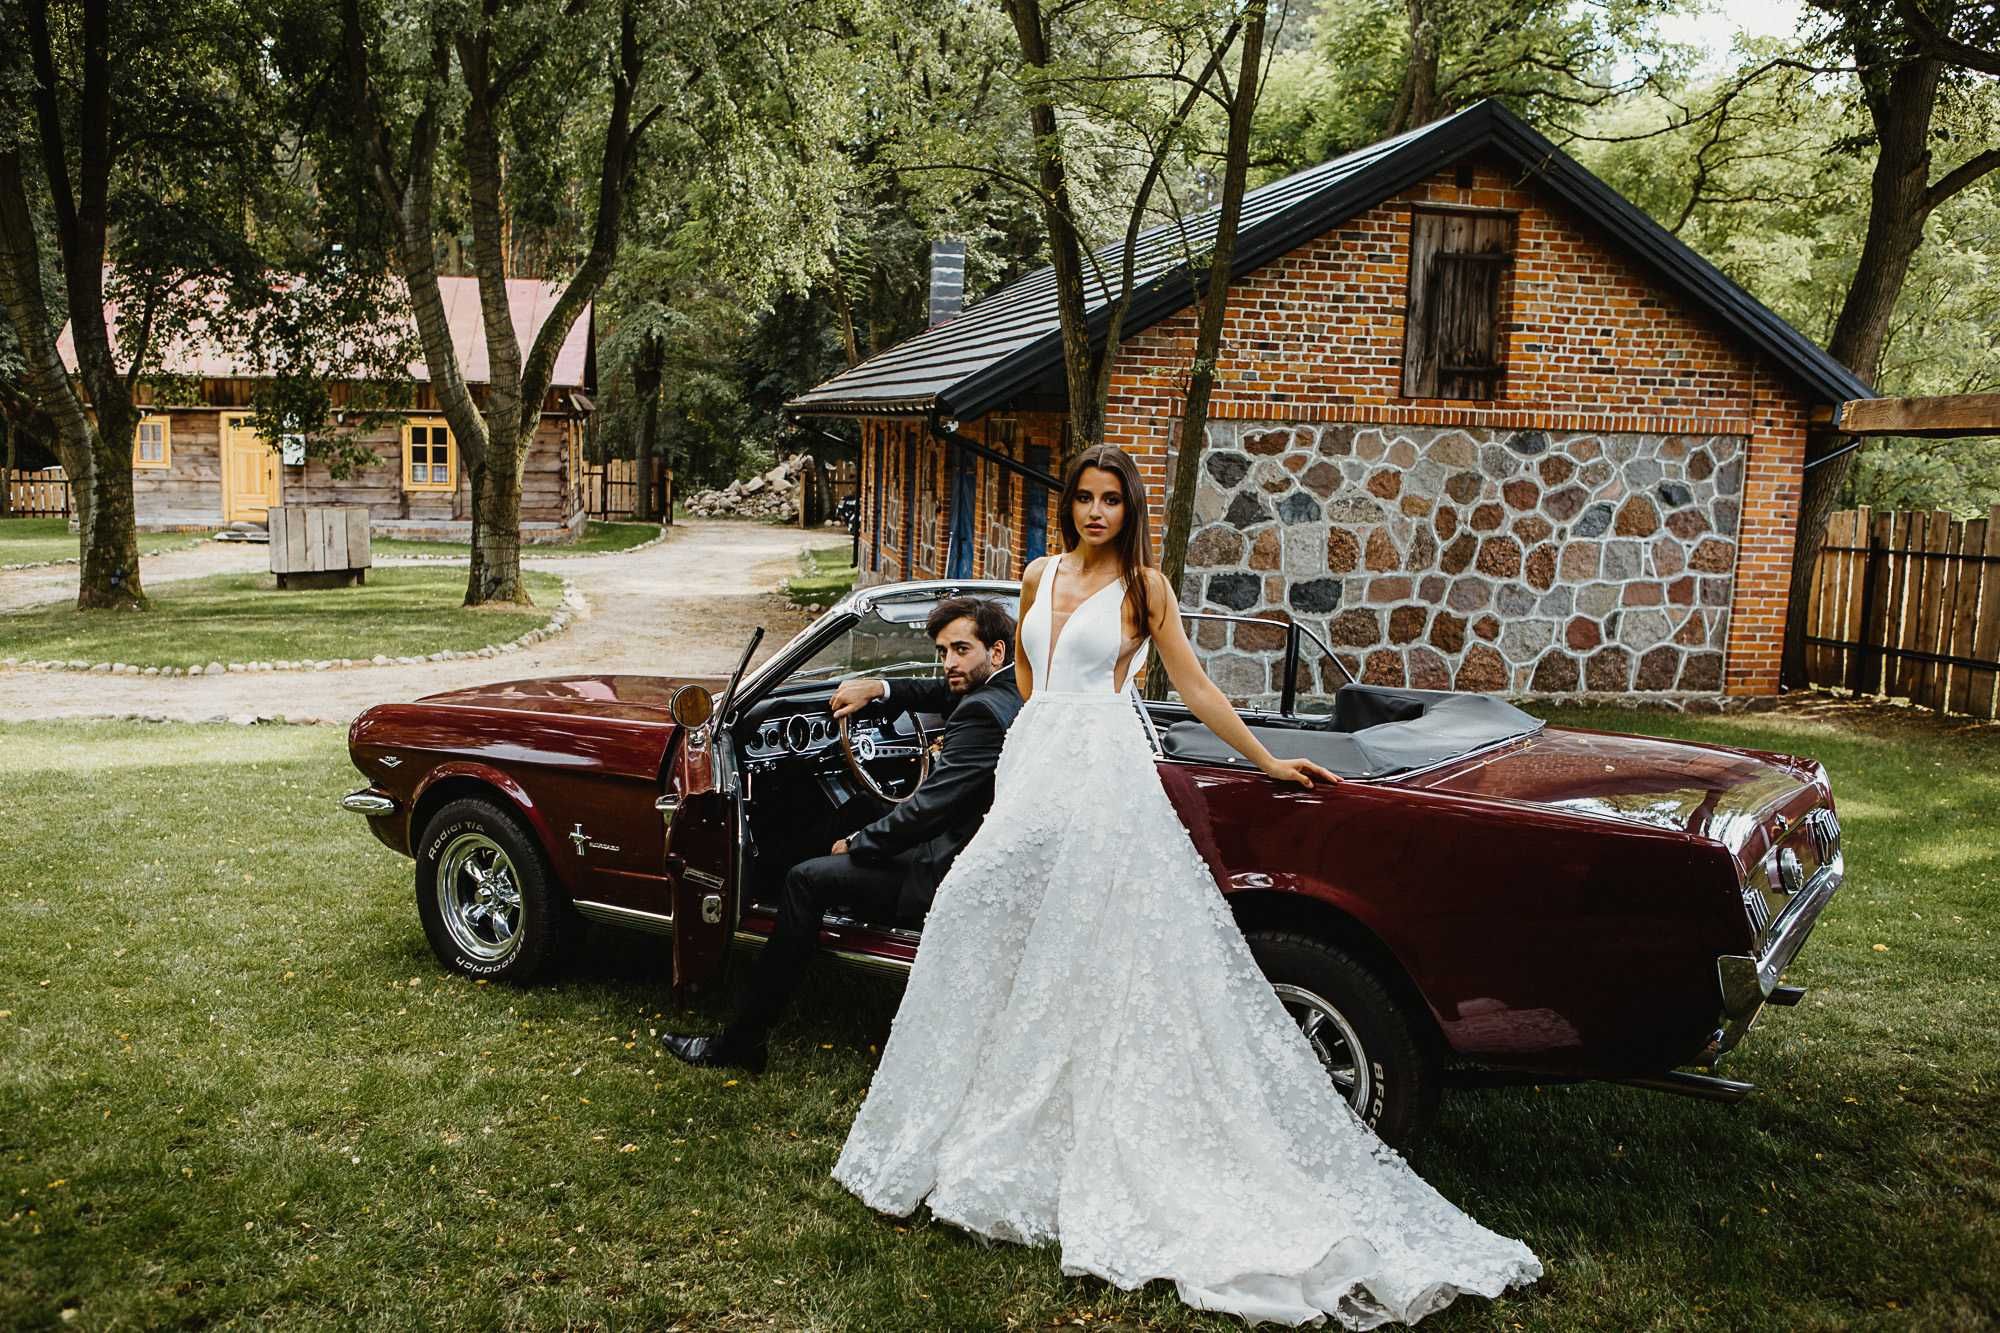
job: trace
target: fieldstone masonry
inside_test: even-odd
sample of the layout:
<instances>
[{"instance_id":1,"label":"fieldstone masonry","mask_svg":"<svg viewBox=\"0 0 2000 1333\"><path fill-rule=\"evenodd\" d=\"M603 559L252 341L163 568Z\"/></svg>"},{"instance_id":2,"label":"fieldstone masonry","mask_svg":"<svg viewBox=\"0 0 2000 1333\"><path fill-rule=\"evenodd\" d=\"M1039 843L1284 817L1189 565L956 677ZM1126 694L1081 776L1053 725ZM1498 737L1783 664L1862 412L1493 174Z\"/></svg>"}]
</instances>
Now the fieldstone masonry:
<instances>
[{"instance_id":1,"label":"fieldstone masonry","mask_svg":"<svg viewBox=\"0 0 2000 1333\"><path fill-rule=\"evenodd\" d=\"M1185 607L1302 624L1321 639L1355 677L1371 683L1553 697L1634 696L1686 704L1720 699L1744 479L1744 437L1221 420L1210 424L1181 598ZM1206 668L1225 693L1252 706L1273 707L1282 684L1282 632L1202 621L1195 635ZM1300 664L1299 690L1330 694L1346 677L1316 651Z\"/></svg>"}]
</instances>

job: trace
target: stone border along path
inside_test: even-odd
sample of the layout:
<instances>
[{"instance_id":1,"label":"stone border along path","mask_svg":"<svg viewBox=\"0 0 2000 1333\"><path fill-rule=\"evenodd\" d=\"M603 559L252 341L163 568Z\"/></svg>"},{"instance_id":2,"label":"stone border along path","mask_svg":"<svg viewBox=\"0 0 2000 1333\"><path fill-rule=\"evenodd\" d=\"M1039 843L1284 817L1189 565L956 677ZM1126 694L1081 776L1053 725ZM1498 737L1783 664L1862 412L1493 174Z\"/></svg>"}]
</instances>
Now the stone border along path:
<instances>
[{"instance_id":1,"label":"stone border along path","mask_svg":"<svg viewBox=\"0 0 2000 1333\"><path fill-rule=\"evenodd\" d=\"M0 667L34 671L67 671L94 674L139 675L151 677L212 676L241 672L318 671L340 668L399 665L490 657L520 650L564 632L574 617L588 612L588 604L571 578L564 576L560 606L543 626L529 631L512 640L468 650L440 650L427 654L390 657L378 654L368 659L345 658L235 662L212 661L204 666L180 667L139 666L121 662L68 661L0 658Z\"/></svg>"},{"instance_id":2,"label":"stone border along path","mask_svg":"<svg viewBox=\"0 0 2000 1333\"><path fill-rule=\"evenodd\" d=\"M505 679L598 672L658 675L724 675L734 665L753 626L766 630L753 664L770 656L820 613L793 607L777 589L798 571L801 551L849 541L843 528L809 530L735 520L688 519L669 527L659 544L591 556L523 557L529 568L555 566L583 597L565 632L498 657L505 668L475 653L453 660L367 662L367 669L224 672L171 678L137 673L0 670L0 722L90 717L169 721L345 723L371 705ZM173 576L196 577L219 571L211 563ZM0 578L0 609L9 603L7 580ZM0 643L5 639L5 617L0 614Z\"/></svg>"}]
</instances>

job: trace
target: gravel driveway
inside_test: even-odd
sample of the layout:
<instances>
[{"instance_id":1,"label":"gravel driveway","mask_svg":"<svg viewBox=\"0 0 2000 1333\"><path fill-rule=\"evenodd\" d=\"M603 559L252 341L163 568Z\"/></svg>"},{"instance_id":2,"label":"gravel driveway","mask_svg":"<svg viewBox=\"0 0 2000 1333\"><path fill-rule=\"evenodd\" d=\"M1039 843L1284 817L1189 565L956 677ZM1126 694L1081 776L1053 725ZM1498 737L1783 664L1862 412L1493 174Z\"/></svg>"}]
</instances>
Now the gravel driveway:
<instances>
[{"instance_id":1,"label":"gravel driveway","mask_svg":"<svg viewBox=\"0 0 2000 1333\"><path fill-rule=\"evenodd\" d=\"M646 549L594 557L524 558L524 566L570 576L590 605L565 634L505 657L393 666L176 678L116 676L0 669L0 721L141 714L187 721L251 714L344 723L372 704L493 680L584 672L691 674L727 672L756 624L766 631L755 660L762 661L812 618L775 590L798 569L798 552L847 541L844 529L805 530L738 521L687 519L668 529L665 540ZM268 569L268 549L211 542L195 550L150 557L144 567L147 585L223 572ZM73 594L76 574L73 566L0 575L0 612ZM0 617L0 646L7 635Z\"/></svg>"}]
</instances>

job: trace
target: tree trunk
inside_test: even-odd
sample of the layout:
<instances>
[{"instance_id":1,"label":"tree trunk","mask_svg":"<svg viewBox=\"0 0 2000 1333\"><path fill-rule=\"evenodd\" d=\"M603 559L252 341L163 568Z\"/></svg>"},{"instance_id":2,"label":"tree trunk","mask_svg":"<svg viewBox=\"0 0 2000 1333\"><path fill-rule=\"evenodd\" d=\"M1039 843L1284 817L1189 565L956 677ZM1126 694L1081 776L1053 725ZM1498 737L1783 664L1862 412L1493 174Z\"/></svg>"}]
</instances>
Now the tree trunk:
<instances>
[{"instance_id":1,"label":"tree trunk","mask_svg":"<svg viewBox=\"0 0 2000 1333\"><path fill-rule=\"evenodd\" d=\"M1435 25L1435 13L1427 8L1427 0L1408 0L1407 9L1409 37L1409 49L1398 94L1390 115L1387 134L1393 136L1427 123L1438 115L1438 95L1439 45Z\"/></svg>"},{"instance_id":2,"label":"tree trunk","mask_svg":"<svg viewBox=\"0 0 2000 1333\"><path fill-rule=\"evenodd\" d=\"M1031 92L1029 108L1042 210L1050 242L1051 265L1058 304L1071 435L1057 471L1059 476L1073 456L1100 441L1102 423L1098 414L1097 365L1089 336L1082 243L1076 228L1067 179L1066 162L1053 101L1046 92ZM1026 71L1031 79L1049 63L1048 39L1038 0L1007 0L1006 8L1014 23Z\"/></svg>"},{"instance_id":3,"label":"tree trunk","mask_svg":"<svg viewBox=\"0 0 2000 1333\"><path fill-rule=\"evenodd\" d=\"M1226 312L1236 239L1246 185L1250 130L1258 99L1266 14L1265 0L1252 0L1244 14L1239 77L1230 104L1224 175L1215 245L1199 310L1194 354L1184 406L1162 540L1161 569L1178 606L1192 524L1192 510L1206 442L1205 431ZM1168 683L1165 671L1148 668L1146 688L1147 697L1163 700Z\"/></svg>"},{"instance_id":4,"label":"tree trunk","mask_svg":"<svg viewBox=\"0 0 2000 1333\"><path fill-rule=\"evenodd\" d=\"M472 495L472 551L465 605L500 603L533 604L522 581L520 559L520 519L522 492L521 449L514 448L512 464L495 465L496 457L491 455L484 464L468 469Z\"/></svg>"},{"instance_id":5,"label":"tree trunk","mask_svg":"<svg viewBox=\"0 0 2000 1333\"><path fill-rule=\"evenodd\" d=\"M635 503L635 517L654 521L660 517L654 502L659 413L659 395L663 376L665 351L664 340L656 334L646 339L633 370L633 382L644 408L641 418L637 452L637 468L638 496Z\"/></svg>"},{"instance_id":6,"label":"tree trunk","mask_svg":"<svg viewBox=\"0 0 2000 1333\"><path fill-rule=\"evenodd\" d=\"M17 458L17 429L0 413L0 432L4 432L5 442L4 465L0 465L0 518L8 517L11 512L11 477L16 468Z\"/></svg>"},{"instance_id":7,"label":"tree trunk","mask_svg":"<svg viewBox=\"0 0 2000 1333\"><path fill-rule=\"evenodd\" d=\"M1917 58L1880 73L1863 72L1867 100L1880 145L1872 178L1868 224L1863 249L1828 348L1831 355L1872 386L1876 380L1889 326L1931 208L1929 135L1941 69L1935 58ZM1857 451L1849 451L1805 470L1790 573L1781 687L1798 690L1808 685L1805 637L1814 572L1829 517L1835 511Z\"/></svg>"}]
</instances>

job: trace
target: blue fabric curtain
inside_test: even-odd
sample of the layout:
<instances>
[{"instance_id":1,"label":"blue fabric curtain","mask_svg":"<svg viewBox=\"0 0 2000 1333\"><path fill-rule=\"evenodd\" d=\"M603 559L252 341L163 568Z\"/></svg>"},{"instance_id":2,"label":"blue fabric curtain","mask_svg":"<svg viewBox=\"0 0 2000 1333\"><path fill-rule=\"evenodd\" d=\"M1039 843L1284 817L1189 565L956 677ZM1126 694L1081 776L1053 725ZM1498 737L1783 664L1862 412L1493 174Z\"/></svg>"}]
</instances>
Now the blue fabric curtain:
<instances>
[{"instance_id":1,"label":"blue fabric curtain","mask_svg":"<svg viewBox=\"0 0 2000 1333\"><path fill-rule=\"evenodd\" d=\"M955 452L954 489L947 577L958 579L971 577L973 570L973 549L975 540L976 460L969 450L959 449Z\"/></svg>"},{"instance_id":2,"label":"blue fabric curtain","mask_svg":"<svg viewBox=\"0 0 2000 1333\"><path fill-rule=\"evenodd\" d=\"M1023 481L1024 495L1023 561L1031 561L1046 553L1047 547L1046 513L1050 497L1039 483ZM1030 445L1026 452L1026 464L1046 474L1050 464L1050 451L1048 447Z\"/></svg>"}]
</instances>

